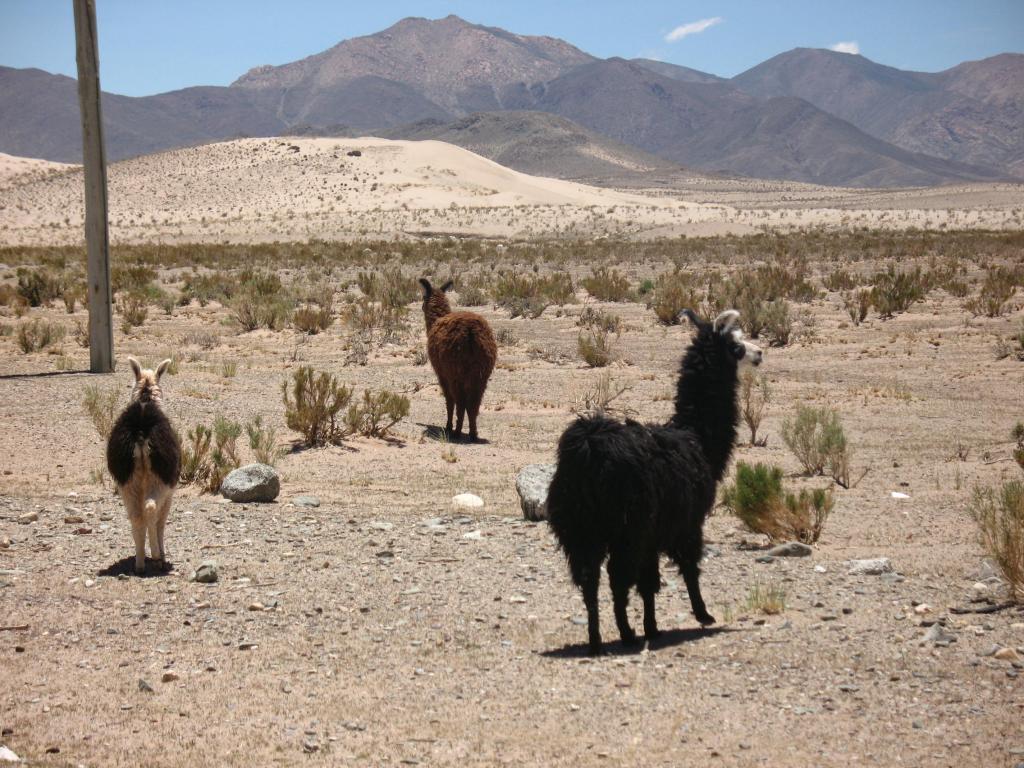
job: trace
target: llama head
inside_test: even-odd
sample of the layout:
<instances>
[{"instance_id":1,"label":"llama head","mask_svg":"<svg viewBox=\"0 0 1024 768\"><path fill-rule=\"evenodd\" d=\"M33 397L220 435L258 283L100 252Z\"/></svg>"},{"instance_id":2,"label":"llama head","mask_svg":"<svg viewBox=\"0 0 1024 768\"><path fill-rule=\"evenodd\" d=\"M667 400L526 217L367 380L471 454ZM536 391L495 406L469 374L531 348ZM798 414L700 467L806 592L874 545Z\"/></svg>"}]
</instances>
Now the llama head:
<instances>
[{"instance_id":1,"label":"llama head","mask_svg":"<svg viewBox=\"0 0 1024 768\"><path fill-rule=\"evenodd\" d=\"M723 311L710 323L701 319L692 310L686 309L679 314L688 318L698 331L698 338L706 339L723 352L725 359L733 360L737 366L758 366L762 362L763 352L760 347L744 339L742 330L736 325L740 314L734 309Z\"/></svg>"},{"instance_id":2,"label":"llama head","mask_svg":"<svg viewBox=\"0 0 1024 768\"><path fill-rule=\"evenodd\" d=\"M449 280L436 290L426 278L420 278L419 282L423 288L423 309L428 333L433 322L451 311L446 292L453 287L453 281Z\"/></svg>"},{"instance_id":3,"label":"llama head","mask_svg":"<svg viewBox=\"0 0 1024 768\"><path fill-rule=\"evenodd\" d=\"M143 369L136 359L129 356L128 358L135 380L131 396L132 401L160 403L162 395L159 384L160 379L172 362L172 359L166 359L159 364L155 371L148 369Z\"/></svg>"}]
</instances>

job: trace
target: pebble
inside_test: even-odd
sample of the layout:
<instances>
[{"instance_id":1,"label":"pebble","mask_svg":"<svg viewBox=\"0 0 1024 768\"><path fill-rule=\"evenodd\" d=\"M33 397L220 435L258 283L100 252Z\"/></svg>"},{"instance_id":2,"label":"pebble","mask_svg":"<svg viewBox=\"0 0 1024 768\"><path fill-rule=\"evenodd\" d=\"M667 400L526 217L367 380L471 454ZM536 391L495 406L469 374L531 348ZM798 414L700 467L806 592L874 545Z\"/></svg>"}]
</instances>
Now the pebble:
<instances>
[{"instance_id":1,"label":"pebble","mask_svg":"<svg viewBox=\"0 0 1024 768\"><path fill-rule=\"evenodd\" d=\"M318 497L310 495L300 495L292 498L292 503L297 506L314 508L319 507L321 503Z\"/></svg>"},{"instance_id":2,"label":"pebble","mask_svg":"<svg viewBox=\"0 0 1024 768\"><path fill-rule=\"evenodd\" d=\"M38 521L39 515L37 511L33 511L20 515L17 519L18 523L23 524L27 524Z\"/></svg>"},{"instance_id":3,"label":"pebble","mask_svg":"<svg viewBox=\"0 0 1024 768\"><path fill-rule=\"evenodd\" d=\"M770 554L763 554L765 555L758 556L755 560L756 562L761 563L769 564L775 562L775 557Z\"/></svg>"},{"instance_id":4,"label":"pebble","mask_svg":"<svg viewBox=\"0 0 1024 768\"><path fill-rule=\"evenodd\" d=\"M783 543L768 550L767 554L776 557L803 557L811 555L813 550L809 545L799 542L791 541Z\"/></svg>"},{"instance_id":5,"label":"pebble","mask_svg":"<svg viewBox=\"0 0 1024 768\"><path fill-rule=\"evenodd\" d=\"M455 495L451 500L451 505L458 509L480 509L484 507L484 500L475 494L467 493Z\"/></svg>"},{"instance_id":6,"label":"pebble","mask_svg":"<svg viewBox=\"0 0 1024 768\"><path fill-rule=\"evenodd\" d=\"M933 624L923 638L923 642L930 642L938 646L945 647L957 641L957 636L951 632L947 631L939 624Z\"/></svg>"},{"instance_id":7,"label":"pebble","mask_svg":"<svg viewBox=\"0 0 1024 768\"><path fill-rule=\"evenodd\" d=\"M214 560L208 560L202 562L193 575L193 581L200 583L214 583L218 581L219 577L218 563Z\"/></svg>"},{"instance_id":8,"label":"pebble","mask_svg":"<svg viewBox=\"0 0 1024 768\"><path fill-rule=\"evenodd\" d=\"M8 549L12 543L11 539L7 537L2 537L4 538L0 538L0 549Z\"/></svg>"},{"instance_id":9,"label":"pebble","mask_svg":"<svg viewBox=\"0 0 1024 768\"><path fill-rule=\"evenodd\" d=\"M238 650L244 651L258 648L258 644L254 642L242 642L238 644Z\"/></svg>"},{"instance_id":10,"label":"pebble","mask_svg":"<svg viewBox=\"0 0 1024 768\"><path fill-rule=\"evenodd\" d=\"M154 692L152 686L145 680L141 678L137 681L138 690L142 692Z\"/></svg>"},{"instance_id":11,"label":"pebble","mask_svg":"<svg viewBox=\"0 0 1024 768\"><path fill-rule=\"evenodd\" d=\"M252 612L256 612L265 610L265 606L260 602L256 601L251 603L247 606L247 610Z\"/></svg>"},{"instance_id":12,"label":"pebble","mask_svg":"<svg viewBox=\"0 0 1024 768\"><path fill-rule=\"evenodd\" d=\"M303 750L307 753L315 753L320 749L319 744L311 740L307 740L303 742Z\"/></svg>"},{"instance_id":13,"label":"pebble","mask_svg":"<svg viewBox=\"0 0 1024 768\"><path fill-rule=\"evenodd\" d=\"M81 515L73 514L71 515L66 515L64 518L64 524L80 524L84 522L84 519Z\"/></svg>"},{"instance_id":14,"label":"pebble","mask_svg":"<svg viewBox=\"0 0 1024 768\"><path fill-rule=\"evenodd\" d=\"M161 681L164 683L168 683L176 681L180 679L180 676L176 673L172 671L165 671L162 676Z\"/></svg>"},{"instance_id":15,"label":"pebble","mask_svg":"<svg viewBox=\"0 0 1024 768\"><path fill-rule=\"evenodd\" d=\"M827 567L819 564L819 565L814 566L814 572L819 573L827 573Z\"/></svg>"},{"instance_id":16,"label":"pebble","mask_svg":"<svg viewBox=\"0 0 1024 768\"><path fill-rule=\"evenodd\" d=\"M862 559L853 560L849 561L848 575L879 575L892 572L893 568L890 559L884 558Z\"/></svg>"},{"instance_id":17,"label":"pebble","mask_svg":"<svg viewBox=\"0 0 1024 768\"><path fill-rule=\"evenodd\" d=\"M11 762L19 762L20 760L19 756L11 750L5 746L0 745L0 761Z\"/></svg>"},{"instance_id":18,"label":"pebble","mask_svg":"<svg viewBox=\"0 0 1024 768\"><path fill-rule=\"evenodd\" d=\"M993 654L994 658L1005 661L1020 661L1020 656L1015 649L1008 647L1001 648Z\"/></svg>"},{"instance_id":19,"label":"pebble","mask_svg":"<svg viewBox=\"0 0 1024 768\"><path fill-rule=\"evenodd\" d=\"M482 532L479 530L475 530L462 535L462 538L470 540L481 540L484 538Z\"/></svg>"},{"instance_id":20,"label":"pebble","mask_svg":"<svg viewBox=\"0 0 1024 768\"><path fill-rule=\"evenodd\" d=\"M921 603L914 607L914 612L919 615L927 614L932 612L931 606L925 603Z\"/></svg>"},{"instance_id":21,"label":"pebble","mask_svg":"<svg viewBox=\"0 0 1024 768\"><path fill-rule=\"evenodd\" d=\"M388 531L394 529L394 524L389 522L383 521L371 521L369 525L371 529L382 531Z\"/></svg>"}]
</instances>

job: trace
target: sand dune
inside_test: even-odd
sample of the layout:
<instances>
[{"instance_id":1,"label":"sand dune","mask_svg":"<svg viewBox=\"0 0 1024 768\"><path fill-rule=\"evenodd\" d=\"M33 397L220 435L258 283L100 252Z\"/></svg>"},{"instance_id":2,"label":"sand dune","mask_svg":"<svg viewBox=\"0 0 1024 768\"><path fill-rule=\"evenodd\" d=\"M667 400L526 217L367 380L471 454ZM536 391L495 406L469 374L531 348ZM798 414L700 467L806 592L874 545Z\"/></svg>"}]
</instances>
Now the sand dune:
<instances>
[{"instance_id":1,"label":"sand dune","mask_svg":"<svg viewBox=\"0 0 1024 768\"><path fill-rule=\"evenodd\" d=\"M45 178L56 173L79 167L74 165L32 158L18 157L0 152L0 190L12 184Z\"/></svg>"},{"instance_id":2,"label":"sand dune","mask_svg":"<svg viewBox=\"0 0 1024 768\"><path fill-rule=\"evenodd\" d=\"M979 185L923 190L849 190L779 182L691 179L656 189L617 190L520 173L461 148L438 141L406 141L371 138L278 138L235 140L141 157L113 164L108 170L112 242L173 242L338 239L456 234L490 237L694 236L807 227L951 227L1020 228L1021 185ZM83 208L81 169L11 157L1 165L9 170L4 206L0 207L0 244L57 244L81 241Z\"/></svg>"}]
</instances>

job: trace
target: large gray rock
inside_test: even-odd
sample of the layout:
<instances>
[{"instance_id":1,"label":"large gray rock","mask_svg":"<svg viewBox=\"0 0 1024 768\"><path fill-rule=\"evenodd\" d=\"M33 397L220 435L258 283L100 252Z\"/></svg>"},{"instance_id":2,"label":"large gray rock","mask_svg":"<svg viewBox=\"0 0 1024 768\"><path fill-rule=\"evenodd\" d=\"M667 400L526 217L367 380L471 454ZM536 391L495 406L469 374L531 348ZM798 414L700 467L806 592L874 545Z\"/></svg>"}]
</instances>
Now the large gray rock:
<instances>
[{"instance_id":1,"label":"large gray rock","mask_svg":"<svg viewBox=\"0 0 1024 768\"><path fill-rule=\"evenodd\" d=\"M255 463L233 470L223 481L220 491L222 496L234 502L270 502L275 500L280 491L280 482L278 474L272 467L264 464Z\"/></svg>"},{"instance_id":2,"label":"large gray rock","mask_svg":"<svg viewBox=\"0 0 1024 768\"><path fill-rule=\"evenodd\" d=\"M521 505L525 519L533 521L547 520L547 501L548 489L555 472L556 464L532 464L524 467L516 477L516 488L520 497Z\"/></svg>"}]
</instances>

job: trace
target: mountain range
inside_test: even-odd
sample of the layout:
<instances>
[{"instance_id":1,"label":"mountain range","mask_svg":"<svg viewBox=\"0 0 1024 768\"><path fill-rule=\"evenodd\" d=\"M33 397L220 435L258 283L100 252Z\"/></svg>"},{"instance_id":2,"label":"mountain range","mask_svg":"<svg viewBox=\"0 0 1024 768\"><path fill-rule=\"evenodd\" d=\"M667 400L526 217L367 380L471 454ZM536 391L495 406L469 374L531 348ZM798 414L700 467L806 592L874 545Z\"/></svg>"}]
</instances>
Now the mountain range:
<instances>
[{"instance_id":1,"label":"mountain range","mask_svg":"<svg viewBox=\"0 0 1024 768\"><path fill-rule=\"evenodd\" d=\"M571 178L677 171L681 169L849 186L921 186L966 181L1024 180L1024 55L1008 53L936 73L910 72L880 65L858 55L815 49L794 49L730 79L651 59L599 59L557 38L518 35L451 16L437 20L408 18L377 34L345 40L325 51L293 63L251 69L229 86L200 86L140 98L103 93L105 136L110 160L241 136L304 135L374 135L393 138L434 138L449 141L522 171ZM65 162L80 162L81 149L76 81L39 70L0 67L0 152Z\"/></svg>"}]
</instances>

